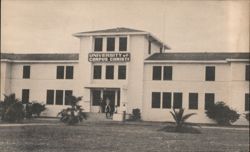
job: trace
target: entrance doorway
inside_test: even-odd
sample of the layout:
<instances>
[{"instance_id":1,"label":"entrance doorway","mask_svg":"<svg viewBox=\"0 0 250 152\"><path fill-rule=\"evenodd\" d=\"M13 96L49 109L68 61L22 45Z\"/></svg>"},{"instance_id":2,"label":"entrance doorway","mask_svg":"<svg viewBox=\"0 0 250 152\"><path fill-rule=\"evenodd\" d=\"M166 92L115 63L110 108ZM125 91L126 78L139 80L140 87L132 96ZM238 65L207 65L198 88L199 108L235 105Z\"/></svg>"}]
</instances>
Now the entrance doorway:
<instances>
[{"instance_id":1,"label":"entrance doorway","mask_svg":"<svg viewBox=\"0 0 250 152\"><path fill-rule=\"evenodd\" d=\"M115 108L115 106L119 107L120 105L120 89L91 89L91 111L94 112L105 112L105 107L108 101L113 111Z\"/></svg>"}]
</instances>

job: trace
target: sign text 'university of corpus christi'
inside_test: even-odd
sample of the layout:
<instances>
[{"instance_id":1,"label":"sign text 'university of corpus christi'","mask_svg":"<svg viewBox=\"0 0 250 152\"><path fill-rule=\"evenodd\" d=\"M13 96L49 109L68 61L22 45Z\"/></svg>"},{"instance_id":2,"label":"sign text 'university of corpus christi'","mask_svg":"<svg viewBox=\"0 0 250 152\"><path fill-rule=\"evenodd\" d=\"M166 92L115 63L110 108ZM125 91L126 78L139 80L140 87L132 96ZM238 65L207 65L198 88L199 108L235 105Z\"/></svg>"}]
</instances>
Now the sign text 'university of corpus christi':
<instances>
[{"instance_id":1,"label":"sign text 'university of corpus christi'","mask_svg":"<svg viewBox=\"0 0 250 152\"><path fill-rule=\"evenodd\" d=\"M88 61L91 62L129 62L130 60L130 53L89 53L88 56Z\"/></svg>"}]
</instances>

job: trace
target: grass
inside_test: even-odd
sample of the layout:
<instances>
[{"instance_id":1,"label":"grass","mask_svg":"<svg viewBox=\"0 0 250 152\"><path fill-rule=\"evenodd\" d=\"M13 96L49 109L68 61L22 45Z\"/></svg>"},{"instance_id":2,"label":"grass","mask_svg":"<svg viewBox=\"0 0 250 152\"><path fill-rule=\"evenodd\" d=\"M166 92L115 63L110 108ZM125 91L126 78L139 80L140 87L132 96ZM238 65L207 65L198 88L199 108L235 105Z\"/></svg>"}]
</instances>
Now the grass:
<instances>
[{"instance_id":1,"label":"grass","mask_svg":"<svg viewBox=\"0 0 250 152\"><path fill-rule=\"evenodd\" d=\"M249 130L223 129L211 129L199 128L202 134L194 134L172 133L161 131L157 131L165 126L161 124L139 125L128 123L96 122L84 122L76 126L68 126L54 121L50 122L54 125L46 125L42 126L38 125L28 126L22 126L0 127L0 152L29 152L33 151L40 152L74 152L78 151L87 152L113 152L111 151L120 152L149 152L162 151L167 152L192 151L208 151L225 152L223 151L232 152L249 152Z\"/></svg>"}]
</instances>

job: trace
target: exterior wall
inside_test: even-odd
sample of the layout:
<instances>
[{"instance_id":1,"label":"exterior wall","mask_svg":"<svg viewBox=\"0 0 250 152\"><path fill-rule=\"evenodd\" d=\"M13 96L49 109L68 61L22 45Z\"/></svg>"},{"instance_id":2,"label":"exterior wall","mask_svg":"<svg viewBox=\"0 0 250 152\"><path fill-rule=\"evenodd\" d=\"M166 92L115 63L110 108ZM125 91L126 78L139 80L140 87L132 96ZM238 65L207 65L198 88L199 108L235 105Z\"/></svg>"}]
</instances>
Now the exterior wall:
<instances>
[{"instance_id":1,"label":"exterior wall","mask_svg":"<svg viewBox=\"0 0 250 152\"><path fill-rule=\"evenodd\" d=\"M249 87L249 82L245 81L245 63L240 63L236 64L232 63L232 65L228 63L222 64L199 64L185 63L181 64L172 63L168 64L145 64L144 71L144 102L143 106L144 112L142 116L144 120L165 121L172 121L172 117L170 111L173 109L151 108L151 92L183 92L183 108L185 109L185 113L189 113L194 112L198 114L192 117L188 121L192 122L209 123L213 123L213 121L206 117L205 110L204 111L205 103L205 93L215 93L215 102L220 101L224 102L231 107L235 109L240 113L244 113L245 99L245 93L249 92L248 85ZM167 66L173 66L173 71L172 80L167 81L165 80L152 80L152 68L154 65ZM198 110L191 110L188 108L189 98L189 93L193 92L198 93ZM205 66L215 66L215 81L205 81ZM237 122L244 123L248 123L243 118ZM237 83L235 80L231 81L232 77L234 79L238 78ZM172 97L172 106L173 104L173 95Z\"/></svg>"},{"instance_id":2,"label":"exterior wall","mask_svg":"<svg viewBox=\"0 0 250 152\"><path fill-rule=\"evenodd\" d=\"M7 62L2 62L1 65L1 93L0 91L1 96L1 100L5 99L4 98L4 94L8 95L9 94L11 93L11 74L12 64Z\"/></svg>"}]
</instances>

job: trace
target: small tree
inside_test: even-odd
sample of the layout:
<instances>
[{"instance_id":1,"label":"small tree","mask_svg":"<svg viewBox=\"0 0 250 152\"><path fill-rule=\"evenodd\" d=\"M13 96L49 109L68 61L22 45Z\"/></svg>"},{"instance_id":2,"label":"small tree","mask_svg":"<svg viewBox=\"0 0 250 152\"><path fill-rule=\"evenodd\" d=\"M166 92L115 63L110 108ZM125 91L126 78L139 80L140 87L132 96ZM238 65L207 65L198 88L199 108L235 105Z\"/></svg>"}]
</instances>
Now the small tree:
<instances>
[{"instance_id":1,"label":"small tree","mask_svg":"<svg viewBox=\"0 0 250 152\"><path fill-rule=\"evenodd\" d=\"M67 97L67 101L69 101L70 105L72 106L66 109L63 109L62 111L58 113L58 116L61 116L60 120L65 123L71 125L73 125L80 122L84 119L87 119L87 117L86 113L83 112L84 108L83 110L79 104L78 106L79 101L83 100L82 99L82 97L68 96Z\"/></svg>"},{"instance_id":2,"label":"small tree","mask_svg":"<svg viewBox=\"0 0 250 152\"><path fill-rule=\"evenodd\" d=\"M0 104L0 108L1 120L9 122L18 122L24 119L24 109L22 103L17 98L16 100L15 94L11 94L9 95L4 95L4 101L1 101Z\"/></svg>"},{"instance_id":3,"label":"small tree","mask_svg":"<svg viewBox=\"0 0 250 152\"><path fill-rule=\"evenodd\" d=\"M45 109L45 104L42 104L34 101L31 103L26 105L26 116L27 118L31 118L33 116L31 115L36 115L38 117L40 116L41 112L45 110L46 108Z\"/></svg>"},{"instance_id":4,"label":"small tree","mask_svg":"<svg viewBox=\"0 0 250 152\"><path fill-rule=\"evenodd\" d=\"M231 123L232 123L239 119L240 114L239 114L234 110L233 110L227 106L224 102L220 101L213 105L209 106L206 112L206 114L209 118L214 120L220 125L231 125Z\"/></svg>"},{"instance_id":5,"label":"small tree","mask_svg":"<svg viewBox=\"0 0 250 152\"><path fill-rule=\"evenodd\" d=\"M196 114L197 113L191 113L184 115L183 116L184 112L184 109L182 108L180 109L178 110L180 111L175 111L177 110L173 109L173 113L171 110L170 112L174 119L176 124L176 131L180 131L185 123L186 120L192 116Z\"/></svg>"},{"instance_id":6,"label":"small tree","mask_svg":"<svg viewBox=\"0 0 250 152\"><path fill-rule=\"evenodd\" d=\"M132 112L131 120L136 121L142 120L141 119L141 114L140 109L136 108L137 109L133 109Z\"/></svg>"}]
</instances>

